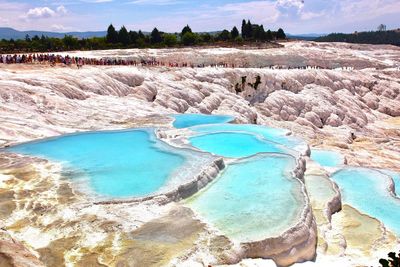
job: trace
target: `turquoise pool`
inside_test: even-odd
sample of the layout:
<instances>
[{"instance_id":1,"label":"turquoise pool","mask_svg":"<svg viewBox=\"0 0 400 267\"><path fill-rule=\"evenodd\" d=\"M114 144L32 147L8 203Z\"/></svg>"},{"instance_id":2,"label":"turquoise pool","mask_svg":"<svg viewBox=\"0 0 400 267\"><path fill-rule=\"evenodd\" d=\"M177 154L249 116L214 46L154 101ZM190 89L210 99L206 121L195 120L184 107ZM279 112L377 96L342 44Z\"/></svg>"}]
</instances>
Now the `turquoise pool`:
<instances>
[{"instance_id":1,"label":"turquoise pool","mask_svg":"<svg viewBox=\"0 0 400 267\"><path fill-rule=\"evenodd\" d=\"M184 202L218 229L231 238L240 242L255 241L278 235L296 223L305 204L301 182L291 176L291 172L295 165L295 158L289 155L304 150L307 146L305 142L288 134L285 130L256 125L242 125L225 123L234 119L229 116L217 116L197 114L173 115L175 128L189 128L192 135L189 139L191 145L205 152L230 158L226 170L210 184ZM173 189L197 175L200 169L216 158L208 154L197 152L191 149L179 149L168 145L156 138L152 129L133 129L135 130L82 133L18 145L7 149L8 151L41 157L54 161L61 162L65 172L72 173L71 178L98 197L114 198L143 197ZM346 168L334 173L333 178L340 187L344 202L367 214L380 220L391 230L400 236L400 198L392 197L387 190L387 176L375 170L360 168ZM338 152L313 149L310 157L324 167L339 167L343 162L343 156ZM307 181L310 194L317 199L328 201L333 193L327 179L322 184L319 177L312 177ZM397 195L400 190L400 173L385 171L394 178Z\"/></svg>"},{"instance_id":2,"label":"turquoise pool","mask_svg":"<svg viewBox=\"0 0 400 267\"><path fill-rule=\"evenodd\" d=\"M380 172L371 169L363 168L345 168L335 173L332 177L339 186L341 190L344 204L345 202L362 212L376 218L382 222L391 230L398 235L400 235L400 199L393 197L389 192L387 187L388 183L388 177Z\"/></svg>"},{"instance_id":3,"label":"turquoise pool","mask_svg":"<svg viewBox=\"0 0 400 267\"><path fill-rule=\"evenodd\" d=\"M223 132L234 132L239 133L250 134L261 137L269 142L278 144L290 149L298 151L303 151L307 145L303 140L296 138L292 136L288 136L288 131L286 130L275 128L258 125L248 124L232 124L223 123L219 124L202 125L189 128L198 133L203 134L207 134Z\"/></svg>"},{"instance_id":4,"label":"turquoise pool","mask_svg":"<svg viewBox=\"0 0 400 267\"><path fill-rule=\"evenodd\" d=\"M323 167L337 167L343 164L344 162L344 158L340 153L333 151L316 149L312 149L311 152L311 159L313 160Z\"/></svg>"},{"instance_id":5,"label":"turquoise pool","mask_svg":"<svg viewBox=\"0 0 400 267\"><path fill-rule=\"evenodd\" d=\"M295 165L294 159L288 155L260 155L242 160L229 166L218 179L187 201L187 205L191 207L215 227L231 238L241 242L262 240L267 237L277 236L295 224L298 220L304 205L300 182L291 176L291 171Z\"/></svg>"},{"instance_id":6,"label":"turquoise pool","mask_svg":"<svg viewBox=\"0 0 400 267\"><path fill-rule=\"evenodd\" d=\"M236 158L247 157L261 152L280 153L285 151L275 143L274 143L259 139L255 135L243 133L235 132L222 132L220 133L214 133L191 137L190 142L193 146L203 151L209 152L220 156Z\"/></svg>"},{"instance_id":7,"label":"turquoise pool","mask_svg":"<svg viewBox=\"0 0 400 267\"><path fill-rule=\"evenodd\" d=\"M151 131L141 130L131 130L127 131L101 132L75 134L37 142L27 143L12 147L8 151L36 156L63 163L65 167L85 177L91 188L97 194L114 197L142 197L155 192L165 185L172 172L184 164L185 158L177 152L173 153L171 149L157 141Z\"/></svg>"},{"instance_id":8,"label":"turquoise pool","mask_svg":"<svg viewBox=\"0 0 400 267\"><path fill-rule=\"evenodd\" d=\"M232 121L235 117L224 115L215 115L195 114L176 114L178 115L173 115L171 116L175 119L172 125L176 128L186 128L198 125L205 124L209 124L224 123Z\"/></svg>"}]
</instances>

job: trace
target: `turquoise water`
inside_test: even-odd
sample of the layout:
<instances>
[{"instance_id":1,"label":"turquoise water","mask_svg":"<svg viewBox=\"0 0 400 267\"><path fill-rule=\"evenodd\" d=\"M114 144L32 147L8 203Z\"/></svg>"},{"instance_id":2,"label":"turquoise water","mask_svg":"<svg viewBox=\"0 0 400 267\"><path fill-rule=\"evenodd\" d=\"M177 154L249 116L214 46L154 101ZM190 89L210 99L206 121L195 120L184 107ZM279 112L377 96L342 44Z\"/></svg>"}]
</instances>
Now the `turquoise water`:
<instances>
[{"instance_id":1,"label":"turquoise water","mask_svg":"<svg viewBox=\"0 0 400 267\"><path fill-rule=\"evenodd\" d=\"M154 137L152 133L144 130L132 130L128 131L102 132L77 134L38 142L26 143L8 149L13 152L37 156L64 163L65 166L83 174L90 186L97 194L115 197L139 197L148 195L160 189L166 182L173 171L185 162L185 158L181 155L161 150L155 146L157 141L153 141Z\"/></svg>"},{"instance_id":2,"label":"turquoise water","mask_svg":"<svg viewBox=\"0 0 400 267\"><path fill-rule=\"evenodd\" d=\"M352 206L362 212L378 219L387 227L398 235L400 234L400 200L390 195L390 194L387 188L388 180L387 176L375 170L364 168L346 168L335 173L332 177L339 186L342 192L343 202Z\"/></svg>"},{"instance_id":3,"label":"turquoise water","mask_svg":"<svg viewBox=\"0 0 400 267\"><path fill-rule=\"evenodd\" d=\"M187 201L187 204L214 226L232 239L242 242L262 240L267 237L277 236L295 224L299 218L304 202L302 195L300 183L289 174L295 165L294 158L284 155L258 156L242 160L235 164L230 165L216 181Z\"/></svg>"},{"instance_id":4,"label":"turquoise water","mask_svg":"<svg viewBox=\"0 0 400 267\"><path fill-rule=\"evenodd\" d=\"M289 153L287 148L300 151L306 145L302 140L286 135L288 131L256 125L226 124L233 118L229 116L213 116L197 114L174 115L176 128L189 128L198 134L190 138L191 145L203 151L230 158L239 158L234 164L229 164L224 172L212 183L185 202L209 222L229 237L242 242L259 240L280 234L297 222L304 205L300 182L290 176L296 162L293 157L280 153ZM193 177L191 171L195 170L195 174L204 164L194 151L187 152L169 146L158 140L149 129L120 131L84 133L17 145L6 150L14 152L41 157L62 163L64 170L75 174L72 178L83 184L98 196L117 198L147 196L159 192L172 184L175 188L182 183L180 175L184 174L189 177ZM378 171L364 168L346 168L333 174L333 178L340 187L344 202L367 214L380 220L390 229L400 235L400 199L391 196L387 189L387 177ZM320 150L312 150L311 158L323 167L337 167L343 163L343 158L339 152ZM323 200L329 200L333 192L327 184L329 180L321 181L319 177L311 177L307 182L312 197ZM400 174L387 170L381 170L394 178L397 196L400 191ZM261 152L276 153L268 155L262 154L253 156Z\"/></svg>"},{"instance_id":5,"label":"turquoise water","mask_svg":"<svg viewBox=\"0 0 400 267\"><path fill-rule=\"evenodd\" d=\"M339 153L338 152L325 150L313 149L311 152L311 159L315 161L320 165L323 167L337 167L343 164L344 160L343 156Z\"/></svg>"},{"instance_id":6,"label":"turquoise water","mask_svg":"<svg viewBox=\"0 0 400 267\"><path fill-rule=\"evenodd\" d=\"M203 124L207 124L224 123L232 121L234 119L232 116L222 115L215 115L195 114L177 114L179 115L175 115L171 116L176 120L172 123L175 128L185 128Z\"/></svg>"},{"instance_id":7,"label":"turquoise water","mask_svg":"<svg viewBox=\"0 0 400 267\"><path fill-rule=\"evenodd\" d=\"M303 148L307 145L305 142L297 138L291 136L287 136L287 130L280 129L263 126L258 125L246 124L225 124L204 125L193 127L190 129L196 132L206 134L206 133L225 132L241 132L258 136L262 137L268 141L280 144L285 146L288 148L296 150Z\"/></svg>"},{"instance_id":8,"label":"turquoise water","mask_svg":"<svg viewBox=\"0 0 400 267\"><path fill-rule=\"evenodd\" d=\"M236 132L222 132L220 133L215 133L191 137L190 142L193 146L203 151L209 152L220 156L236 158L247 157L262 152L269 152L274 153L283 152L283 150L277 146L277 144L262 140L251 134L240 133Z\"/></svg>"}]
</instances>

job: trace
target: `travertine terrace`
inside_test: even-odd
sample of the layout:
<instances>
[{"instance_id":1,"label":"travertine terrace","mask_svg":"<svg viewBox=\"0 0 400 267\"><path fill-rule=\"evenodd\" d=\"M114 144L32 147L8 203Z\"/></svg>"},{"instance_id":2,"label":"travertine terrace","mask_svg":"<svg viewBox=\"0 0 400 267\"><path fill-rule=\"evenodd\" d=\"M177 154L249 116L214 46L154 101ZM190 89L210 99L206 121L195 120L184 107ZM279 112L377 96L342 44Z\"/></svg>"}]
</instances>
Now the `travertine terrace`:
<instances>
[{"instance_id":1,"label":"travertine terrace","mask_svg":"<svg viewBox=\"0 0 400 267\"><path fill-rule=\"evenodd\" d=\"M0 146L5 147L17 143L82 131L152 126L171 127L171 119L165 115L176 113L228 114L236 117L235 123L254 123L288 129L294 135L303 138L311 147L332 149L342 153L349 165L400 170L400 48L392 46L381 46L303 42L288 42L281 48L266 49L202 48L146 50L121 50L73 52L67 54L91 57L126 57L138 59L154 58L167 62L189 62L195 65L227 63L234 64L241 68L223 68L219 67L191 68L112 66L86 66L79 70L74 67L38 65L0 65ZM179 203L157 198L141 203L91 203L61 175L60 166L54 163L7 153L0 151L0 260L16 266L132 266L139 263L143 266L171 265L198 266L241 262L242 266L274 264L265 259L242 259L232 243L198 218L190 209ZM398 238L376 219L363 214L350 206L342 206L337 186L329 177L329 172L308 161L303 180L314 212L307 214L307 223L318 228L317 250L302 246L279 255L279 262L284 265L316 256L315 262L308 262L303 265L329 266L375 266L378 258L399 245ZM332 199L319 200L306 185L310 179L321 179L330 187ZM356 239L365 229L369 229L362 242ZM303 249L305 257L295 254ZM260 84L255 86L256 79L260 79ZM305 152L303 160L309 160Z\"/></svg>"}]
</instances>

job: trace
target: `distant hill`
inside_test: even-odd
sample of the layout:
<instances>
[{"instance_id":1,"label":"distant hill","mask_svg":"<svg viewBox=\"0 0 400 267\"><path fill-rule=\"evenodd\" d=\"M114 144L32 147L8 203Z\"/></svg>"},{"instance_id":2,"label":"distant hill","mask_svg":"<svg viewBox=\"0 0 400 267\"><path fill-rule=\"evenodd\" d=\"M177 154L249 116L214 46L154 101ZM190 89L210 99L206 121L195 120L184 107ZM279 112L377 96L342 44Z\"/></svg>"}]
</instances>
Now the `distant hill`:
<instances>
[{"instance_id":1,"label":"distant hill","mask_svg":"<svg viewBox=\"0 0 400 267\"><path fill-rule=\"evenodd\" d=\"M349 43L372 44L389 44L393 45L400 46L400 29L395 30L383 31L360 32L356 32L351 34L335 33L330 34L326 36L319 37L314 41L323 42L345 42Z\"/></svg>"},{"instance_id":2,"label":"distant hill","mask_svg":"<svg viewBox=\"0 0 400 267\"><path fill-rule=\"evenodd\" d=\"M326 34L323 34L311 33L309 34L287 34L287 36L289 39L306 40L311 41L316 39L320 37L326 36Z\"/></svg>"},{"instance_id":3,"label":"distant hill","mask_svg":"<svg viewBox=\"0 0 400 267\"><path fill-rule=\"evenodd\" d=\"M33 36L38 35L39 37L43 35L45 36L57 38L62 38L66 35L71 35L78 38L102 37L106 36L107 31L79 32L73 32L61 33L57 32L35 31L19 31L12 28L0 27L0 39L7 39L5 40L14 39L25 39L26 35L28 35L32 38Z\"/></svg>"}]
</instances>

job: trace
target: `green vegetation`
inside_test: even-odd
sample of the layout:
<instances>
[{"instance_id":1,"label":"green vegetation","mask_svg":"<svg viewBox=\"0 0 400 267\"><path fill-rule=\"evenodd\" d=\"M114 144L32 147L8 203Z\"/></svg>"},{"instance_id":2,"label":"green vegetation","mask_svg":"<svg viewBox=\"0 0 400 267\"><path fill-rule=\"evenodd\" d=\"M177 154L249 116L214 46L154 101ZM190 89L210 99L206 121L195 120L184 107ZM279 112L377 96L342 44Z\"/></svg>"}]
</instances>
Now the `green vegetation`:
<instances>
[{"instance_id":1,"label":"green vegetation","mask_svg":"<svg viewBox=\"0 0 400 267\"><path fill-rule=\"evenodd\" d=\"M389 44L393 45L400 46L400 31L396 31L392 30L393 31L378 30L380 31L362 32L356 32L352 34L335 33L325 36L317 38L315 41L324 42L344 42L350 43L373 44Z\"/></svg>"},{"instance_id":2,"label":"green vegetation","mask_svg":"<svg viewBox=\"0 0 400 267\"><path fill-rule=\"evenodd\" d=\"M64 36L64 38L52 38L45 36L36 36L32 37L28 36L23 40L0 40L0 53L33 52L53 52L71 50L90 50L122 48L155 48L170 47L214 45L239 45L244 43L263 42L268 42L273 40L286 38L284 31L280 28L276 33L269 30L265 31L263 25L252 24L251 22L243 20L242 30L241 35L237 27L233 27L231 31L224 30L214 34L206 33L197 33L193 32L189 25L185 26L180 33L165 33L160 31L156 28L149 34L145 34L141 31L128 31L123 25L118 32L112 24L108 28L106 37L97 37L85 39L79 39L69 35Z\"/></svg>"},{"instance_id":3,"label":"green vegetation","mask_svg":"<svg viewBox=\"0 0 400 267\"><path fill-rule=\"evenodd\" d=\"M265 31L263 25L252 24L248 19L247 23L244 19L242 22L242 36L243 40L262 41L270 41L276 39L286 39L286 35L283 30L283 29L279 28L277 32L271 32L271 30Z\"/></svg>"}]
</instances>

